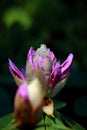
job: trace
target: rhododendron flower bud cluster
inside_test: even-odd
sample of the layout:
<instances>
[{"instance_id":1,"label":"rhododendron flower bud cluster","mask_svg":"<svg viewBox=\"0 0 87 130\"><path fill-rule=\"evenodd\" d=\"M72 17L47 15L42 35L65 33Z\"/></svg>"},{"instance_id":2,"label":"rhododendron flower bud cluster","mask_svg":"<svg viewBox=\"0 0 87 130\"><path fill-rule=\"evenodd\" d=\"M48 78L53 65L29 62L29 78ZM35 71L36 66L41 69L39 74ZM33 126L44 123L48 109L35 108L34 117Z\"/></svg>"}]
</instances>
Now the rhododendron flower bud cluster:
<instances>
[{"instance_id":1,"label":"rhododendron flower bud cluster","mask_svg":"<svg viewBox=\"0 0 87 130\"><path fill-rule=\"evenodd\" d=\"M16 93L14 104L14 114L17 121L19 125L28 124L34 124L38 122L41 118L42 112L44 112L49 115L54 116L53 113L53 101L49 98L53 98L63 87L70 73L70 72L72 65L73 59L73 55L72 53L68 55L67 59L61 64L59 60L57 62L57 60L54 54L50 49L45 46L47 45L42 44L40 48L39 48L35 51L32 47L30 48L27 55L26 68L23 72L23 73L19 70L13 62L9 59L9 69L18 87L19 87Z\"/></svg>"}]
</instances>

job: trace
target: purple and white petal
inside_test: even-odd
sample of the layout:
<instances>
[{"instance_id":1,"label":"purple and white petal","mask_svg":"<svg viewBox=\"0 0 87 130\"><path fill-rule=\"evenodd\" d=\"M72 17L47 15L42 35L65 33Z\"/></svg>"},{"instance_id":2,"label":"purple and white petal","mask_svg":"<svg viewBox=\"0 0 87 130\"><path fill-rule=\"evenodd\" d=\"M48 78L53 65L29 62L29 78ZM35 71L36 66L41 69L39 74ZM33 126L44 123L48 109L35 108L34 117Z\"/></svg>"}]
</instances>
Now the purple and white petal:
<instances>
[{"instance_id":1,"label":"purple and white petal","mask_svg":"<svg viewBox=\"0 0 87 130\"><path fill-rule=\"evenodd\" d=\"M54 88L53 87L48 96L51 98L55 97L60 91L64 86L67 80L67 77L57 83Z\"/></svg>"},{"instance_id":2,"label":"purple and white petal","mask_svg":"<svg viewBox=\"0 0 87 130\"><path fill-rule=\"evenodd\" d=\"M20 95L25 101L29 101L28 90L27 89L27 85L28 84L24 83L23 84L22 83L17 91L16 95Z\"/></svg>"},{"instance_id":3,"label":"purple and white petal","mask_svg":"<svg viewBox=\"0 0 87 130\"><path fill-rule=\"evenodd\" d=\"M23 74L21 72L16 66L10 59L8 59L9 61L8 65L9 63L9 69L12 75L13 75L22 80L25 80L25 78Z\"/></svg>"},{"instance_id":4,"label":"purple and white petal","mask_svg":"<svg viewBox=\"0 0 87 130\"><path fill-rule=\"evenodd\" d=\"M61 77L61 69L60 62L57 62L55 66L53 64L52 72L50 76L49 86L52 87L53 87L57 84L56 83L60 81Z\"/></svg>"},{"instance_id":5,"label":"purple and white petal","mask_svg":"<svg viewBox=\"0 0 87 130\"><path fill-rule=\"evenodd\" d=\"M53 63L54 65L56 62L57 61L55 56L53 52L51 50L50 52L50 56L51 60Z\"/></svg>"},{"instance_id":6,"label":"purple and white petal","mask_svg":"<svg viewBox=\"0 0 87 130\"><path fill-rule=\"evenodd\" d=\"M69 55L66 60L65 60L61 66L61 79L63 79L69 75L72 65L73 59L73 54L72 53L70 54Z\"/></svg>"},{"instance_id":7,"label":"purple and white petal","mask_svg":"<svg viewBox=\"0 0 87 130\"><path fill-rule=\"evenodd\" d=\"M28 60L32 66L33 68L33 59L35 55L35 50L31 47L28 52L28 57L27 55L28 59Z\"/></svg>"},{"instance_id":8,"label":"purple and white petal","mask_svg":"<svg viewBox=\"0 0 87 130\"><path fill-rule=\"evenodd\" d=\"M41 64L40 62L40 67L44 72L44 73L49 75L51 72L52 66L52 62L51 62L49 57L47 56L43 58Z\"/></svg>"}]
</instances>

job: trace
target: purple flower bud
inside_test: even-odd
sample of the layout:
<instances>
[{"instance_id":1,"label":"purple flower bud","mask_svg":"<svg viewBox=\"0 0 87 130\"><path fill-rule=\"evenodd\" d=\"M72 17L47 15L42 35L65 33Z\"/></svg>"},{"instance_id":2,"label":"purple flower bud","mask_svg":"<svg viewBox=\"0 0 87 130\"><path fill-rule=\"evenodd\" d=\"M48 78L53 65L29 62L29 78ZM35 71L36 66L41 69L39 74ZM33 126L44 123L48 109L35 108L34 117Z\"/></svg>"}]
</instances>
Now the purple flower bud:
<instances>
[{"instance_id":1,"label":"purple flower bud","mask_svg":"<svg viewBox=\"0 0 87 130\"><path fill-rule=\"evenodd\" d=\"M42 115L42 111L43 111L47 114L53 116L53 101L47 97L52 97L52 98L63 88L70 73L71 68L72 66L73 58L73 54L69 54L69 55L65 61L64 61L61 65L59 60L58 62L53 52L48 48L44 45L42 43L41 47L36 50L36 51L31 47L28 52L27 57L26 65L25 69L22 69L22 72L17 68L13 62L9 59L9 69L16 83L19 87L16 94L14 104L14 115L19 126L22 126L26 124L34 124L38 122L41 119ZM23 75L22 73L23 71ZM48 101L48 105L47 103ZM45 102L45 106L44 104Z\"/></svg>"},{"instance_id":2,"label":"purple flower bud","mask_svg":"<svg viewBox=\"0 0 87 130\"><path fill-rule=\"evenodd\" d=\"M47 48L46 46L42 44L41 47L36 50L36 52L32 49L34 48L30 48L29 53L28 51L28 56L27 63L30 64L31 68L30 70L32 71L32 77L34 77L34 73L35 71L38 67L38 65L41 70L41 72L42 70L44 74L44 78L45 76L48 80L50 77L52 66L52 61L55 60L55 57L53 53L48 49ZM30 78L30 74L26 74L29 75ZM26 79L29 80L29 78ZM31 79L32 81L32 78Z\"/></svg>"},{"instance_id":3,"label":"purple flower bud","mask_svg":"<svg viewBox=\"0 0 87 130\"><path fill-rule=\"evenodd\" d=\"M53 88L58 84L60 84L59 82L63 83L62 82L62 80L66 78L66 80L68 76L69 76L72 65L73 59L73 54L69 54L69 55L65 61L61 64L60 63L56 58L54 54L50 49L45 46L47 45L42 44L41 47L36 50L36 51L31 47L28 52L26 65L26 69L25 74L26 76L23 75L19 69L15 66L13 62L9 59L9 69L14 78L17 85L20 86L23 82L27 82L28 84L33 80L35 79L33 78L38 78L42 84L44 84L45 88L46 87L48 88L44 90L46 91L51 89L52 92ZM60 86L61 89L61 85L57 85Z\"/></svg>"}]
</instances>

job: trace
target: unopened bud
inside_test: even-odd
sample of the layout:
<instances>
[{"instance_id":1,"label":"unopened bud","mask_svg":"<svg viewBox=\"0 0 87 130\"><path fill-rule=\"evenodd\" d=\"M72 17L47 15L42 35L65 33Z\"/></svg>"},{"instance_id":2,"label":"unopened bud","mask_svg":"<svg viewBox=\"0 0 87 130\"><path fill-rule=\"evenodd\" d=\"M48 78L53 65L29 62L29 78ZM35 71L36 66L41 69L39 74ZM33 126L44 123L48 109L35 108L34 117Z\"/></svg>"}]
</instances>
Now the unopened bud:
<instances>
[{"instance_id":1,"label":"unopened bud","mask_svg":"<svg viewBox=\"0 0 87 130\"><path fill-rule=\"evenodd\" d=\"M19 126L21 126L29 124L35 124L41 119L42 115L43 100L43 96L42 96L43 94L41 88L42 90L41 85L38 79L36 79L32 81L29 85L25 83L21 85L18 89L15 97L14 106L14 115L17 122Z\"/></svg>"}]
</instances>

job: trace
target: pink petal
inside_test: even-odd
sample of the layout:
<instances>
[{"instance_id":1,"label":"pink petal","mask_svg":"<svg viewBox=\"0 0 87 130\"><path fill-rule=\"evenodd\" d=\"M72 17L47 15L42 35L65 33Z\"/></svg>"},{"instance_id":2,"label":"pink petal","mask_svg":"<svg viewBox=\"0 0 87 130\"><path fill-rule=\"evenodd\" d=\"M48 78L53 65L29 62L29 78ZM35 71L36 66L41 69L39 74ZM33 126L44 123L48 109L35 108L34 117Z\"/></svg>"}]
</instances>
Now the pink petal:
<instances>
[{"instance_id":1,"label":"pink petal","mask_svg":"<svg viewBox=\"0 0 87 130\"><path fill-rule=\"evenodd\" d=\"M22 73L21 72L10 59L8 59L9 61L9 69L12 75L13 75L20 79L25 80L25 79Z\"/></svg>"},{"instance_id":2,"label":"pink petal","mask_svg":"<svg viewBox=\"0 0 87 130\"><path fill-rule=\"evenodd\" d=\"M49 97L52 98L56 96L64 86L66 82L68 77L64 78L64 79L59 81L55 86L54 89L53 87L49 94Z\"/></svg>"},{"instance_id":3,"label":"pink petal","mask_svg":"<svg viewBox=\"0 0 87 130\"><path fill-rule=\"evenodd\" d=\"M35 55L35 50L31 47L28 52L28 61L29 61L32 66L33 64L33 59Z\"/></svg>"},{"instance_id":4,"label":"pink petal","mask_svg":"<svg viewBox=\"0 0 87 130\"><path fill-rule=\"evenodd\" d=\"M23 83L23 85L22 83L17 91L16 95L20 95L25 101L29 101L28 92L27 88L26 83Z\"/></svg>"},{"instance_id":5,"label":"pink petal","mask_svg":"<svg viewBox=\"0 0 87 130\"><path fill-rule=\"evenodd\" d=\"M50 52L50 57L52 62L55 63L56 62L56 58L53 52L51 50Z\"/></svg>"},{"instance_id":6,"label":"pink petal","mask_svg":"<svg viewBox=\"0 0 87 130\"><path fill-rule=\"evenodd\" d=\"M73 60L73 54L69 54L69 55L66 60L65 60L61 66L61 77L62 75L61 79L62 79L69 75L71 68Z\"/></svg>"},{"instance_id":7,"label":"pink petal","mask_svg":"<svg viewBox=\"0 0 87 130\"><path fill-rule=\"evenodd\" d=\"M42 70L47 74L51 73L52 63L49 57L47 56L43 58L41 62L39 62L39 65Z\"/></svg>"},{"instance_id":8,"label":"pink petal","mask_svg":"<svg viewBox=\"0 0 87 130\"><path fill-rule=\"evenodd\" d=\"M60 62L57 62L55 66L52 68L52 72L50 78L49 86L52 87L54 87L59 80L60 82L61 76L61 69Z\"/></svg>"}]
</instances>

